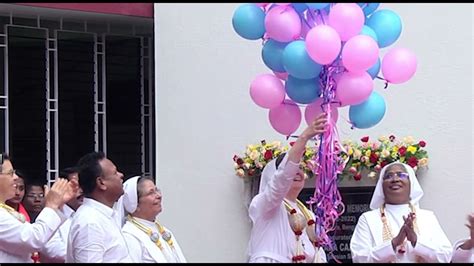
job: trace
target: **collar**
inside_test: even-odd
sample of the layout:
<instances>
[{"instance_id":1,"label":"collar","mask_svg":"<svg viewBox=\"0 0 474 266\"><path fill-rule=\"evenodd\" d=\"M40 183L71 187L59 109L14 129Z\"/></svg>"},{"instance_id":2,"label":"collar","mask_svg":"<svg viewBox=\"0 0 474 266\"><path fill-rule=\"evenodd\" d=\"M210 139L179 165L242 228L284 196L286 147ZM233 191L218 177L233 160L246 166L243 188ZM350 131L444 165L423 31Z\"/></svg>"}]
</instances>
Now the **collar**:
<instances>
[{"instance_id":1,"label":"collar","mask_svg":"<svg viewBox=\"0 0 474 266\"><path fill-rule=\"evenodd\" d=\"M85 197L83 203L84 206L89 206L97 210L102 213L107 217L111 217L113 216L115 212L114 209L113 209L102 203L94 199Z\"/></svg>"},{"instance_id":2,"label":"collar","mask_svg":"<svg viewBox=\"0 0 474 266\"><path fill-rule=\"evenodd\" d=\"M146 226L156 230L157 232L157 229L155 223L156 222L151 222L151 221L136 217L137 216L133 216L133 218L137 220L139 222Z\"/></svg>"}]
</instances>

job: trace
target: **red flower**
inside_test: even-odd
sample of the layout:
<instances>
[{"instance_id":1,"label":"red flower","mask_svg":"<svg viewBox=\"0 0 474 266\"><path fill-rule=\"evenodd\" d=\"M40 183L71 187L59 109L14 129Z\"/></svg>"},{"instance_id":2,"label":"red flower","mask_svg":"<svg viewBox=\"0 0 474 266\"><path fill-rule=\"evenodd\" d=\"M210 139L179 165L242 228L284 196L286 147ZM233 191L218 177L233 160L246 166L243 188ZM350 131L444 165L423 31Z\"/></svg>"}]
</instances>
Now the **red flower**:
<instances>
[{"instance_id":1,"label":"red flower","mask_svg":"<svg viewBox=\"0 0 474 266\"><path fill-rule=\"evenodd\" d=\"M404 146L403 146L399 148L398 152L401 156L405 156L407 148Z\"/></svg>"},{"instance_id":2,"label":"red flower","mask_svg":"<svg viewBox=\"0 0 474 266\"><path fill-rule=\"evenodd\" d=\"M240 165L244 164L244 160L240 158L237 158L236 162L239 166Z\"/></svg>"},{"instance_id":3,"label":"red flower","mask_svg":"<svg viewBox=\"0 0 474 266\"><path fill-rule=\"evenodd\" d=\"M358 174L354 175L354 179L357 181L361 180L362 176L361 173L356 173Z\"/></svg>"},{"instance_id":4,"label":"red flower","mask_svg":"<svg viewBox=\"0 0 474 266\"><path fill-rule=\"evenodd\" d=\"M366 137L361 138L361 141L365 143L367 143L369 140L369 136L364 136Z\"/></svg>"},{"instance_id":5,"label":"red flower","mask_svg":"<svg viewBox=\"0 0 474 266\"><path fill-rule=\"evenodd\" d=\"M266 150L264 154L264 159L267 160L267 161L272 159L273 157L273 152L270 150Z\"/></svg>"},{"instance_id":6,"label":"red flower","mask_svg":"<svg viewBox=\"0 0 474 266\"><path fill-rule=\"evenodd\" d=\"M418 163L418 159L414 156L412 156L407 160L407 164L411 166L412 168L416 167Z\"/></svg>"},{"instance_id":7,"label":"red flower","mask_svg":"<svg viewBox=\"0 0 474 266\"><path fill-rule=\"evenodd\" d=\"M381 162L380 165L382 168L389 163L390 162L388 162L384 160L384 161Z\"/></svg>"},{"instance_id":8,"label":"red flower","mask_svg":"<svg viewBox=\"0 0 474 266\"><path fill-rule=\"evenodd\" d=\"M421 147L425 147L426 146L426 142L422 140L422 141L419 142L419 146Z\"/></svg>"},{"instance_id":9,"label":"red flower","mask_svg":"<svg viewBox=\"0 0 474 266\"><path fill-rule=\"evenodd\" d=\"M370 162L374 164L377 163L378 159L378 157L376 153L371 153L370 156L369 161L370 159Z\"/></svg>"},{"instance_id":10,"label":"red flower","mask_svg":"<svg viewBox=\"0 0 474 266\"><path fill-rule=\"evenodd\" d=\"M253 176L255 172L255 170L253 169L249 169L247 173L249 177L250 176Z\"/></svg>"},{"instance_id":11,"label":"red flower","mask_svg":"<svg viewBox=\"0 0 474 266\"><path fill-rule=\"evenodd\" d=\"M389 138L389 139L392 143L395 139L395 136L394 135L390 135Z\"/></svg>"},{"instance_id":12,"label":"red flower","mask_svg":"<svg viewBox=\"0 0 474 266\"><path fill-rule=\"evenodd\" d=\"M295 143L295 141L293 141L288 144L291 146L293 146Z\"/></svg>"}]
</instances>

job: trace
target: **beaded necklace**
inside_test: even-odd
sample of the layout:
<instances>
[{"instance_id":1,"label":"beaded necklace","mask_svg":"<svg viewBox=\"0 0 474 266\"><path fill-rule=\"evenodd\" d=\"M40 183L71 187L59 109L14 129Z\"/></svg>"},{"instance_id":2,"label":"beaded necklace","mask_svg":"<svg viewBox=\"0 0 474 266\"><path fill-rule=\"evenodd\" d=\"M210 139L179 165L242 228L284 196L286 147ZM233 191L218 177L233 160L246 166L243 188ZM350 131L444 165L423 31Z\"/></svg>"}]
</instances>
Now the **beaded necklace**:
<instances>
[{"instance_id":1,"label":"beaded necklace","mask_svg":"<svg viewBox=\"0 0 474 266\"><path fill-rule=\"evenodd\" d=\"M26 220L25 216L21 213L18 212L13 208L4 203L0 203L0 208L2 208L4 209L19 221L22 223L25 223L26 221ZM40 261L40 257L39 252L33 252L31 256L31 258L33 261L33 263L39 263Z\"/></svg>"},{"instance_id":2,"label":"beaded necklace","mask_svg":"<svg viewBox=\"0 0 474 266\"><path fill-rule=\"evenodd\" d=\"M160 250L167 258L169 263L172 260L167 256L167 252L165 252L164 248L160 240L160 235L167 243L173 252L173 256L175 261L178 262L180 261L178 256L177 256L173 241L172 240L171 234L170 232L165 230L164 227L157 222L155 221L154 223L157 228L159 232L159 234L155 232L150 228L141 223L129 214L127 217L128 222L129 221L142 231L147 234L150 238L150 239Z\"/></svg>"},{"instance_id":3,"label":"beaded necklace","mask_svg":"<svg viewBox=\"0 0 474 266\"><path fill-rule=\"evenodd\" d=\"M26 221L26 219L24 215L18 212L13 208L4 203L0 203L0 208L2 208L6 210L8 212L18 220L23 223L27 222Z\"/></svg>"},{"instance_id":4,"label":"beaded necklace","mask_svg":"<svg viewBox=\"0 0 474 266\"><path fill-rule=\"evenodd\" d=\"M297 212L295 208L290 205L287 199L284 199L284 204L289 216L289 220L290 226L295 234L296 239L296 243L295 254L292 258L293 263L301 263L305 261L306 257L303 250L302 246L302 242L300 236L302 235L302 231L306 228L306 232L310 241L313 243L314 247L317 247L318 239L316 235L315 228L315 222L311 213L301 201L296 200L297 206L303 214Z\"/></svg>"}]
</instances>

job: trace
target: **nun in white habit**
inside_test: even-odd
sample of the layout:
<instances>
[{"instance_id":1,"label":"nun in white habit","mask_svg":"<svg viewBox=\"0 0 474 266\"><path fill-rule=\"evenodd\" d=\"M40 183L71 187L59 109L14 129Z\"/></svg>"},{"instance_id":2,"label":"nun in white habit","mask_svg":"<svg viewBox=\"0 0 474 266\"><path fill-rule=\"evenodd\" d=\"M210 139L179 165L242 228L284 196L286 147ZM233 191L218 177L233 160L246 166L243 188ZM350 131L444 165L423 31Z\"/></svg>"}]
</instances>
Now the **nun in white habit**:
<instances>
[{"instance_id":1,"label":"nun in white habit","mask_svg":"<svg viewBox=\"0 0 474 266\"><path fill-rule=\"evenodd\" d=\"M253 223L248 250L249 262L283 263L296 262L326 262L326 256L323 249L314 245L317 241L314 226L314 214L305 207L297 198L305 183L300 163L307 142L316 135L322 133L327 122L326 115L322 114L316 118L308 128L300 135L287 154L271 161L266 165L262 173L258 194L253 198L249 207L249 216ZM280 162L277 167L277 160Z\"/></svg>"},{"instance_id":2,"label":"nun in white habit","mask_svg":"<svg viewBox=\"0 0 474 266\"><path fill-rule=\"evenodd\" d=\"M450 262L452 251L452 246L440 225L435 215L432 211L419 208L419 202L423 195L423 191L417 180L414 170L409 165L398 162L394 162L385 166L381 171L370 205L371 210L361 215L351 239L350 246L353 262L358 263L387 262L426 262L433 263L437 262L446 263Z\"/></svg>"},{"instance_id":3,"label":"nun in white habit","mask_svg":"<svg viewBox=\"0 0 474 266\"><path fill-rule=\"evenodd\" d=\"M129 248L129 254L134 262L140 262L155 263L159 262L172 263L178 263L187 262L176 239L170 230L160 224L155 217L162 211L161 200L162 198L161 191L156 187L153 178L136 176L127 180L124 184L123 206L125 210L126 221L122 229L123 234Z\"/></svg>"}]
</instances>

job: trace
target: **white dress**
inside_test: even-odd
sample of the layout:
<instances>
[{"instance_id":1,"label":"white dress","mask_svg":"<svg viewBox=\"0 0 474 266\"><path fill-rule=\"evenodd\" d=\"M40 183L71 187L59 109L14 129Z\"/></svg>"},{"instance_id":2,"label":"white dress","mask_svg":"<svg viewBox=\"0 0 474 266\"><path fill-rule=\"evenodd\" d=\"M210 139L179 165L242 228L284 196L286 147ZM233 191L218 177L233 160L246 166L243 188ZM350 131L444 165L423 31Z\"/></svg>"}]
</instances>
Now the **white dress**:
<instances>
[{"instance_id":1,"label":"white dress","mask_svg":"<svg viewBox=\"0 0 474 266\"><path fill-rule=\"evenodd\" d=\"M465 250L460 248L460 247L464 242L468 240L467 238L465 239L458 240L453 246L454 246L452 261L454 263L474 263L474 247L469 250Z\"/></svg>"},{"instance_id":2,"label":"white dress","mask_svg":"<svg viewBox=\"0 0 474 266\"><path fill-rule=\"evenodd\" d=\"M432 211L416 208L416 220L419 231L414 249L408 240L406 244L406 253L401 253L395 252L392 247L391 241L383 242L383 225L379 209L366 212L360 216L353 235L350 242L350 246L353 262L358 263L389 262L418 262L419 260L430 263L440 262L445 263L450 262L452 251L452 246L441 227L436 217ZM385 213L394 238L397 235L404 222L402 216L406 217L410 212L409 204L395 205L386 204Z\"/></svg>"},{"instance_id":3,"label":"white dress","mask_svg":"<svg viewBox=\"0 0 474 266\"><path fill-rule=\"evenodd\" d=\"M40 250L51 237L57 229L64 221L66 218L59 212L45 206L36 219L35 223L31 224L27 222L23 223L18 220L6 210L0 207L0 263L18 263L33 262L31 258L32 252Z\"/></svg>"},{"instance_id":4,"label":"white dress","mask_svg":"<svg viewBox=\"0 0 474 266\"><path fill-rule=\"evenodd\" d=\"M249 209L249 215L253 223L248 250L249 262L270 262L291 263L296 249L296 240L295 235L290 226L288 217L288 213L283 203L283 201L293 181L294 177L299 170L299 165L290 161L285 165L288 156L285 156L274 176L267 185L264 191L255 196L252 200ZM306 262L314 262L315 257L319 257L321 262L326 262L326 256L323 249L318 249L318 256L315 256L315 249L304 229L301 237L303 244ZM300 211L298 207L294 209Z\"/></svg>"},{"instance_id":5,"label":"white dress","mask_svg":"<svg viewBox=\"0 0 474 266\"><path fill-rule=\"evenodd\" d=\"M131 222L127 221L123 227L122 230L124 237L129 247L129 252L130 256L134 262L157 263L185 263L186 260L182 251L174 235L167 228L163 228L170 233L173 244L173 248L161 237L159 238L163 251L151 240L149 235L148 235ZM155 224L149 221L135 217L136 220L159 235L158 229Z\"/></svg>"}]
</instances>

